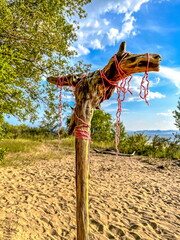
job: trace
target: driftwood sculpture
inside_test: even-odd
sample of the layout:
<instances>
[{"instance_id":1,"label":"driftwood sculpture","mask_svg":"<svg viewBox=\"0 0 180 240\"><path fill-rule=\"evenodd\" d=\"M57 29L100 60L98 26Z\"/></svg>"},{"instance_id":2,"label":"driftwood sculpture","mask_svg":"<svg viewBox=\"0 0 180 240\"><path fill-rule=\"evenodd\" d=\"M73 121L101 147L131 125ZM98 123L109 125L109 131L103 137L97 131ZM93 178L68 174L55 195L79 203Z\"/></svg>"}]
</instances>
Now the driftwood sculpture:
<instances>
[{"instance_id":1,"label":"driftwood sculpture","mask_svg":"<svg viewBox=\"0 0 180 240\"><path fill-rule=\"evenodd\" d=\"M126 43L122 42L118 51L109 61L103 70L98 70L86 75L81 74L75 75L69 75L62 77L48 77L47 80L51 83L62 86L73 86L75 89L74 93L75 95L76 104L69 128L69 135L74 131L75 135L76 161L76 200L77 204L76 209L77 231L77 240L87 240L88 238L89 227L88 204L88 187L89 165L89 155L90 125L93 114L93 108L99 108L101 103L106 99L109 99L113 93L116 87L117 87L119 94L118 101L120 105L124 99L124 95L128 90L130 93L129 84L131 79L127 79L131 74L136 73L145 72L145 75L142 81L140 89L140 97L146 100L146 97L148 93L148 88L147 71L159 71L159 62L161 59L160 55L156 54L132 54L126 51ZM117 115L118 119L121 111L120 108Z\"/></svg>"}]
</instances>

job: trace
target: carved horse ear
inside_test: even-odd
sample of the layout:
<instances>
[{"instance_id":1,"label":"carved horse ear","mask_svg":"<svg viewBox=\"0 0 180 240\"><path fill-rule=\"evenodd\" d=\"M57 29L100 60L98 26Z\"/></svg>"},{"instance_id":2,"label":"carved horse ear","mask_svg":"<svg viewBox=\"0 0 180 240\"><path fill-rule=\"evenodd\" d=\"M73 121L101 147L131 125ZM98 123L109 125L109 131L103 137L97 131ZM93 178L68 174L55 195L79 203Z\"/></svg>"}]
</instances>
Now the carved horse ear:
<instances>
[{"instance_id":1,"label":"carved horse ear","mask_svg":"<svg viewBox=\"0 0 180 240\"><path fill-rule=\"evenodd\" d=\"M120 53L123 54L121 53L126 52L126 42L124 40L120 45L118 52L120 55Z\"/></svg>"}]
</instances>

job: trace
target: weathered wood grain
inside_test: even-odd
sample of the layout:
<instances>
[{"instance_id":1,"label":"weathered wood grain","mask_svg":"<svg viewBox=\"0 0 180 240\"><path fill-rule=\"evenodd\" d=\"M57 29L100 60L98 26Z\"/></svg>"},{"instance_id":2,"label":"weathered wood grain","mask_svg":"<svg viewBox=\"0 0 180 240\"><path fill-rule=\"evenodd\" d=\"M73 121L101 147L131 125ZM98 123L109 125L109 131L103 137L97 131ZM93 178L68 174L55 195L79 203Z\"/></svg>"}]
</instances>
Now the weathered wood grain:
<instances>
[{"instance_id":1,"label":"weathered wood grain","mask_svg":"<svg viewBox=\"0 0 180 240\"><path fill-rule=\"evenodd\" d=\"M89 224L88 203L88 190L89 168L89 152L90 144L89 140L82 139L76 138L75 142L76 154L76 200L76 209L77 231L77 239L82 240L88 240L89 232ZM77 106L75 111L76 111L77 116L90 125L93 114L93 110L92 106L91 99L89 100L85 99L81 104ZM75 121L76 125L80 125L81 123L75 116ZM91 130L88 128L81 128L85 130Z\"/></svg>"}]
</instances>

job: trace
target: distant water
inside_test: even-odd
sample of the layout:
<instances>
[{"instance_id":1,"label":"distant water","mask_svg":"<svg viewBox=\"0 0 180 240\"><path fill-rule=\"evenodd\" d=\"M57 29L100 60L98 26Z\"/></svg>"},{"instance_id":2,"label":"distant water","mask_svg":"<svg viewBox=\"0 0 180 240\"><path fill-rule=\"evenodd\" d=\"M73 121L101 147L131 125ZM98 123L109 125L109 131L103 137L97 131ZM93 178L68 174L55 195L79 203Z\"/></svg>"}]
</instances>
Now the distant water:
<instances>
[{"instance_id":1,"label":"distant water","mask_svg":"<svg viewBox=\"0 0 180 240\"><path fill-rule=\"evenodd\" d=\"M174 134L180 134L180 131L176 130L178 131L172 130L163 130L165 131L161 130L144 130L140 131L127 131L128 135L131 135L135 133L145 133L143 134L151 137L151 139L156 135L158 135L160 137L167 138L171 138L173 141L174 137Z\"/></svg>"}]
</instances>

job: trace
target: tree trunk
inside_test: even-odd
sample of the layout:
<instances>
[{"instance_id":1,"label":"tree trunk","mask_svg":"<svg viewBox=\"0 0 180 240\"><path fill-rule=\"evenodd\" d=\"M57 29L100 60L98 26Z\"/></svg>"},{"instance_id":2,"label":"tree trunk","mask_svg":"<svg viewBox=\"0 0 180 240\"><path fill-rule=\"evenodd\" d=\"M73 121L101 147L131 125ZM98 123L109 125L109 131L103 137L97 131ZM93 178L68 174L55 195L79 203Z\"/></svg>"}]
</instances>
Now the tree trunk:
<instances>
[{"instance_id":1,"label":"tree trunk","mask_svg":"<svg viewBox=\"0 0 180 240\"><path fill-rule=\"evenodd\" d=\"M89 154L90 142L89 140L76 138L75 142L76 154L76 210L77 232L77 240L88 240L89 238L89 224L88 203L88 189L89 167ZM93 113L92 110L91 103L86 101L86 103L81 105L81 106L76 107L76 112L77 116L87 123L90 124L92 117ZM81 123L80 121L76 119L76 125L80 125ZM88 130L84 128L83 128L81 129Z\"/></svg>"}]
</instances>

